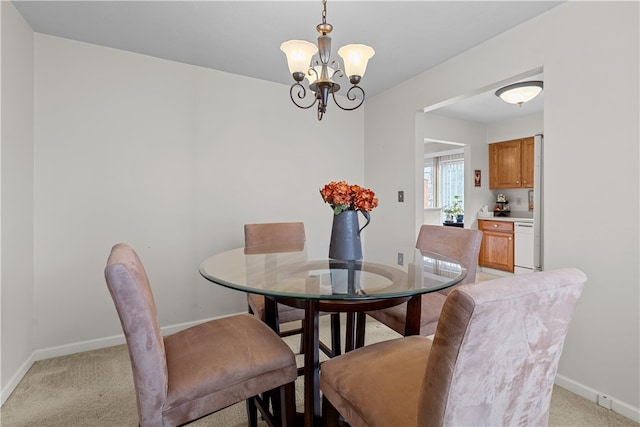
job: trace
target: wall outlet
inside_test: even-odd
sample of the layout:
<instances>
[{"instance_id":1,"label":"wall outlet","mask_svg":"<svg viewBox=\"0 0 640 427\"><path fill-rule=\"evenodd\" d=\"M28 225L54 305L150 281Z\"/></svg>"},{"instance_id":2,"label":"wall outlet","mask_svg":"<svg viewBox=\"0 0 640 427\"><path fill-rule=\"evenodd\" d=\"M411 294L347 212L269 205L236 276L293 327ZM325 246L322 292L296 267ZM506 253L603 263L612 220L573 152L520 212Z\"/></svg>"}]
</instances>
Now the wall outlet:
<instances>
[{"instance_id":1,"label":"wall outlet","mask_svg":"<svg viewBox=\"0 0 640 427\"><path fill-rule=\"evenodd\" d=\"M598 404L603 407L610 410L612 409L612 399L606 395L600 394L598 396Z\"/></svg>"},{"instance_id":2,"label":"wall outlet","mask_svg":"<svg viewBox=\"0 0 640 427\"><path fill-rule=\"evenodd\" d=\"M398 191L398 202L404 202L404 191Z\"/></svg>"},{"instance_id":3,"label":"wall outlet","mask_svg":"<svg viewBox=\"0 0 640 427\"><path fill-rule=\"evenodd\" d=\"M399 252L398 251L397 258L397 264L401 266L403 266L403 262L404 256L403 258L403 253Z\"/></svg>"}]
</instances>

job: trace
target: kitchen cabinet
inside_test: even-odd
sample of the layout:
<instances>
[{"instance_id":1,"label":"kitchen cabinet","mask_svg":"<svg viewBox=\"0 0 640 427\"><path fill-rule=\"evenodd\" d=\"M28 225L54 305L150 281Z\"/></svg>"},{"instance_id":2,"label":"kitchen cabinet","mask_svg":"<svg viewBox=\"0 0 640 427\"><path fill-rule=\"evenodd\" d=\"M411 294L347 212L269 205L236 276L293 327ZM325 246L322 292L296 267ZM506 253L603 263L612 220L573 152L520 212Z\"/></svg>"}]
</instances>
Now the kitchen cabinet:
<instances>
[{"instance_id":1,"label":"kitchen cabinet","mask_svg":"<svg viewBox=\"0 0 640 427\"><path fill-rule=\"evenodd\" d=\"M533 188L534 181L533 177L534 173L534 137L528 137L519 139L489 144L489 188L494 189L517 188Z\"/></svg>"},{"instance_id":2,"label":"kitchen cabinet","mask_svg":"<svg viewBox=\"0 0 640 427\"><path fill-rule=\"evenodd\" d=\"M514 272L514 227L513 222L486 220L478 220L478 228L483 234L479 257L479 265L482 266L509 272Z\"/></svg>"}]
</instances>

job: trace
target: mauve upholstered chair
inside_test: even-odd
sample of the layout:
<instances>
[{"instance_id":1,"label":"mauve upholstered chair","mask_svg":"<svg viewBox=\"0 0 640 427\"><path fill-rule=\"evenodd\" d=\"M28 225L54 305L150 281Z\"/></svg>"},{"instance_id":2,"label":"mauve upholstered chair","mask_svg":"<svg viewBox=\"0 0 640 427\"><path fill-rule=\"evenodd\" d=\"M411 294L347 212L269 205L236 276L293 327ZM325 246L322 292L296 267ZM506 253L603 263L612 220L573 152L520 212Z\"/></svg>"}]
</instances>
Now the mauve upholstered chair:
<instances>
[{"instance_id":1,"label":"mauve upholstered chair","mask_svg":"<svg viewBox=\"0 0 640 427\"><path fill-rule=\"evenodd\" d=\"M290 348L267 326L249 314L236 315L206 322L165 337L161 335L152 290L145 270L137 254L130 246L120 243L112 248L105 270L105 278L118 313L127 343L132 367L140 427L178 426L209 414L246 399L249 425L257 426L257 405L270 425L292 426L295 421L295 399L294 382L297 377L295 357ZM271 392L275 402L280 402L274 416L265 410L258 395Z\"/></svg>"},{"instance_id":2,"label":"mauve upholstered chair","mask_svg":"<svg viewBox=\"0 0 640 427\"><path fill-rule=\"evenodd\" d=\"M303 222L280 222L276 223L256 223L244 225L245 254L259 254L298 251L304 250L306 239L305 227ZM302 321L302 327L279 332L281 336L288 336L298 334L302 334L304 326L303 322L305 315L304 309L292 307L282 304L277 304L278 312L278 330L280 324L298 321ZM335 313L332 317L332 340L331 349L321 343L322 351L331 356L340 354L341 350L340 341L340 325L339 314ZM247 299L250 312L263 321L265 320L265 297L261 295L248 293ZM300 343L300 353L304 352L302 337ZM320 313L325 315L330 313Z\"/></svg>"},{"instance_id":3,"label":"mauve upholstered chair","mask_svg":"<svg viewBox=\"0 0 640 427\"><path fill-rule=\"evenodd\" d=\"M416 248L444 255L458 262L467 269L467 276L458 285L475 282L478 259L482 237L482 231L462 228L428 225L422 225L417 239ZM447 296L455 286L443 290L422 295L421 304L420 335L428 336L434 334L441 311ZM369 312L367 314L399 333L405 335L407 304L405 303L400 305L380 310Z\"/></svg>"},{"instance_id":4,"label":"mauve upholstered chair","mask_svg":"<svg viewBox=\"0 0 640 427\"><path fill-rule=\"evenodd\" d=\"M327 426L334 426L340 413L352 427L369 426L547 426L552 391L558 364L569 324L586 279L581 271L574 269L560 269L551 271L514 276L456 287L448 296L433 340L422 336L404 337L371 345L324 362L321 369L320 386L324 394L323 411Z\"/></svg>"}]
</instances>

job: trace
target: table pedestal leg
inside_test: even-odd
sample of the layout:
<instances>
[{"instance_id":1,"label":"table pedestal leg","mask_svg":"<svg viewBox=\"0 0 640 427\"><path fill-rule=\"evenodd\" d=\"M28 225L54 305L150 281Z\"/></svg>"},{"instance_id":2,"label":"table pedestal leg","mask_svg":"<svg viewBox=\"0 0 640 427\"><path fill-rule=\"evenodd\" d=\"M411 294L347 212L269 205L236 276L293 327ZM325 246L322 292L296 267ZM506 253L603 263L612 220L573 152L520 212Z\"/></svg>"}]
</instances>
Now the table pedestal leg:
<instances>
[{"instance_id":1,"label":"table pedestal leg","mask_svg":"<svg viewBox=\"0 0 640 427\"><path fill-rule=\"evenodd\" d=\"M345 348L345 352L349 352L355 349L355 341L354 337L355 325L354 319L355 313L351 312L346 312L346 325Z\"/></svg>"},{"instance_id":2,"label":"table pedestal leg","mask_svg":"<svg viewBox=\"0 0 640 427\"><path fill-rule=\"evenodd\" d=\"M319 377L320 373L319 354L319 317L318 300L312 300L310 299L305 301L305 320L304 337L305 343L304 366L304 426L320 426L321 418L321 410L319 390Z\"/></svg>"},{"instance_id":3,"label":"table pedestal leg","mask_svg":"<svg viewBox=\"0 0 640 427\"><path fill-rule=\"evenodd\" d=\"M419 335L420 331L421 315L421 302L422 298L421 295L416 295L411 297L407 303L407 310L405 328L405 332L404 336L415 335Z\"/></svg>"},{"instance_id":4,"label":"table pedestal leg","mask_svg":"<svg viewBox=\"0 0 640 427\"><path fill-rule=\"evenodd\" d=\"M273 298L265 296L265 323L273 330L279 335L280 335L279 323L277 306L277 302Z\"/></svg>"}]
</instances>

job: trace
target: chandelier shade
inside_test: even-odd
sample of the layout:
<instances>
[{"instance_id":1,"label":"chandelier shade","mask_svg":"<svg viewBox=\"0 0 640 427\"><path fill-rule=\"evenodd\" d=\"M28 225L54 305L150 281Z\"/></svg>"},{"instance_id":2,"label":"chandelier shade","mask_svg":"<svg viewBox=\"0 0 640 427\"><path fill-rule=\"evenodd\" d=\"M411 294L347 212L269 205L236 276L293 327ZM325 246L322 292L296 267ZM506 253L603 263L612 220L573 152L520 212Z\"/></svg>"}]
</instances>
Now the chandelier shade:
<instances>
[{"instance_id":1,"label":"chandelier shade","mask_svg":"<svg viewBox=\"0 0 640 427\"><path fill-rule=\"evenodd\" d=\"M301 40L289 40L281 44L280 49L286 54L289 71L293 74L299 72L305 73L308 70L311 59L318 51L317 46L307 41Z\"/></svg>"},{"instance_id":2,"label":"chandelier shade","mask_svg":"<svg viewBox=\"0 0 640 427\"><path fill-rule=\"evenodd\" d=\"M340 108L347 111L354 110L360 107L364 101L365 91L358 85L364 75L368 62L375 52L371 47L360 44L350 44L339 49L338 53L343 60L344 72L337 60L331 61L331 39L329 35L333 29L332 25L326 22L326 0L323 0L322 22L315 27L318 32L317 45L303 40L290 40L281 44L280 49L286 54L289 70L295 82L290 86L290 98L297 107L304 109L310 108L317 104L317 118L321 121L326 110L329 96L333 98L335 104ZM332 79L336 77L344 77L345 73L351 84L345 95L350 104L342 105L338 102L335 95L340 89L340 85ZM312 59L317 53L318 59Z\"/></svg>"},{"instance_id":3,"label":"chandelier shade","mask_svg":"<svg viewBox=\"0 0 640 427\"><path fill-rule=\"evenodd\" d=\"M372 48L366 45L358 44L350 44L342 47L338 50L338 54L343 60L346 75L350 77L353 76L359 76L360 78L364 76L369 59L374 56L375 52Z\"/></svg>"},{"instance_id":4,"label":"chandelier shade","mask_svg":"<svg viewBox=\"0 0 640 427\"><path fill-rule=\"evenodd\" d=\"M531 100L537 96L543 89L543 81L528 81L526 82L520 82L506 86L496 91L495 94L497 96L507 103L522 105L522 104Z\"/></svg>"}]
</instances>

